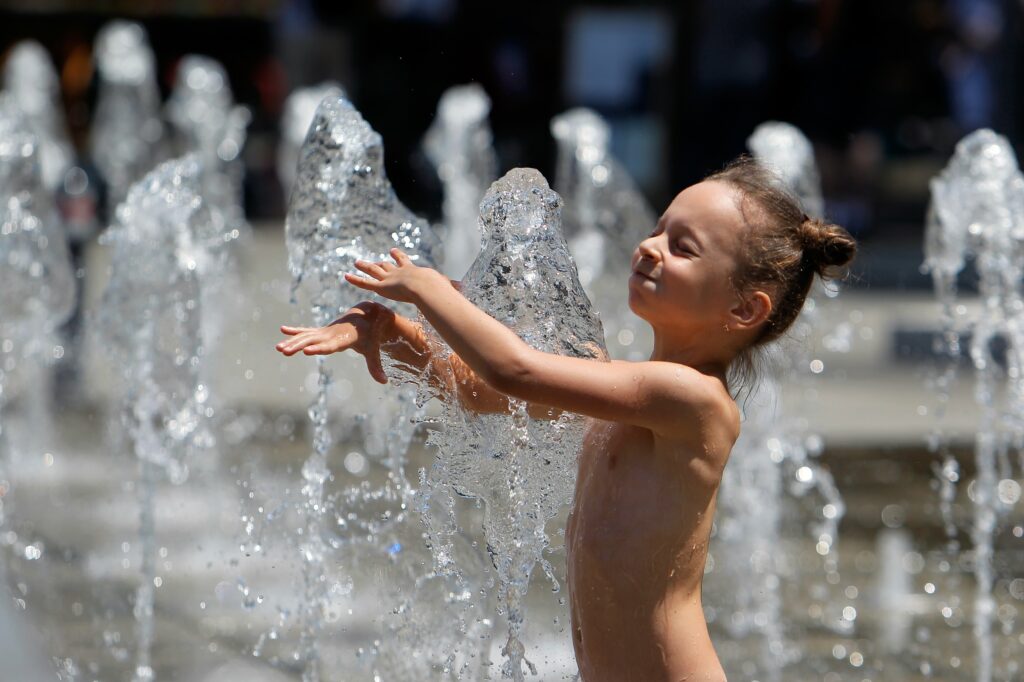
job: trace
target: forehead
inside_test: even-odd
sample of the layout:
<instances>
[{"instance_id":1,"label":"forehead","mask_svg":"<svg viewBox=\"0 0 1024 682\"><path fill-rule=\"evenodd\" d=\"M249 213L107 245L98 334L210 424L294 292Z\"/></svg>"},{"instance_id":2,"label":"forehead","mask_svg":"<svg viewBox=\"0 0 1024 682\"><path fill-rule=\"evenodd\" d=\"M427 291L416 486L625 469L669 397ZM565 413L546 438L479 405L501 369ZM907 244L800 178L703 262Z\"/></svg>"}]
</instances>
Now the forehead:
<instances>
[{"instance_id":1,"label":"forehead","mask_svg":"<svg viewBox=\"0 0 1024 682\"><path fill-rule=\"evenodd\" d=\"M724 183L712 181L705 181L686 188L675 197L662 217L668 228L671 223L678 222L683 223L703 239L714 242L732 242L739 237L746 224L745 219L740 209L737 190Z\"/></svg>"}]
</instances>

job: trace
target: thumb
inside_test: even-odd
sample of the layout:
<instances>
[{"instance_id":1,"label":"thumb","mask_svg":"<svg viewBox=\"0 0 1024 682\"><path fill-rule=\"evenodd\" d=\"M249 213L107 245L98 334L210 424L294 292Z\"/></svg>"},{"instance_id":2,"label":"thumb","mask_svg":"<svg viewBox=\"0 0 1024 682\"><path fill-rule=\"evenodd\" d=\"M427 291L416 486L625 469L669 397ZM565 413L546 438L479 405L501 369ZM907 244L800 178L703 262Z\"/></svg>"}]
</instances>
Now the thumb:
<instances>
[{"instance_id":1,"label":"thumb","mask_svg":"<svg viewBox=\"0 0 1024 682\"><path fill-rule=\"evenodd\" d=\"M379 346L375 346L370 349L364 355L368 371L373 379L379 383L384 384L388 384L388 379L383 369L381 359Z\"/></svg>"}]
</instances>

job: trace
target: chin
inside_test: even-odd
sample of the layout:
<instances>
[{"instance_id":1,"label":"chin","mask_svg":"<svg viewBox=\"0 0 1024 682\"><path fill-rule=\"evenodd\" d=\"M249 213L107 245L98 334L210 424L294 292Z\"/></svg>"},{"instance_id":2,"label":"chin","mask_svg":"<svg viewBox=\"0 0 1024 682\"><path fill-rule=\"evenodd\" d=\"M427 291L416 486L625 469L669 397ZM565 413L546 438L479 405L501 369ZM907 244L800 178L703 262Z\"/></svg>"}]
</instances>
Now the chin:
<instances>
[{"instance_id":1,"label":"chin","mask_svg":"<svg viewBox=\"0 0 1024 682\"><path fill-rule=\"evenodd\" d=\"M630 288L628 296L628 307L633 313L645 321L649 321L644 313L644 306L642 301L633 288Z\"/></svg>"}]
</instances>

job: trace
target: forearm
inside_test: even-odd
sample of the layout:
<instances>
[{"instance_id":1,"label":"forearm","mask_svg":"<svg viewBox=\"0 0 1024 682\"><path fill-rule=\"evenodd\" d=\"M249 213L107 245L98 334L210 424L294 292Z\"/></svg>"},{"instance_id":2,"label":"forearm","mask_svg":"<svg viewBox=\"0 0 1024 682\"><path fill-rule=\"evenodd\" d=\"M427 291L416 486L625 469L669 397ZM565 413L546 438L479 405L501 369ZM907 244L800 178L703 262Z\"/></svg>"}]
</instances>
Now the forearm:
<instances>
[{"instance_id":1,"label":"forearm","mask_svg":"<svg viewBox=\"0 0 1024 682\"><path fill-rule=\"evenodd\" d=\"M381 351L411 375L426 379L430 387L439 392L457 398L462 406L473 412L488 413L508 411L508 398L490 387L475 374L470 367L455 354L439 355L420 324L384 308L386 317L382 322Z\"/></svg>"},{"instance_id":2,"label":"forearm","mask_svg":"<svg viewBox=\"0 0 1024 682\"><path fill-rule=\"evenodd\" d=\"M518 380L527 372L530 354L537 353L518 337L513 331L475 306L452 287L432 286L418 293L417 304L424 316L468 367L490 385L501 391Z\"/></svg>"}]
</instances>

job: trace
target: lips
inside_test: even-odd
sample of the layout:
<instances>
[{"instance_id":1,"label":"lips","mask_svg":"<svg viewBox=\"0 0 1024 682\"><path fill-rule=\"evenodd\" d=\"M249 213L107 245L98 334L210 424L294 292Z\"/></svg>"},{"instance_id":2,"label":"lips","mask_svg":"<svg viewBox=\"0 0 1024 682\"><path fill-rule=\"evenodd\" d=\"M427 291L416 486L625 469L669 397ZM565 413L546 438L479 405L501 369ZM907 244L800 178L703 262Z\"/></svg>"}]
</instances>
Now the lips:
<instances>
[{"instance_id":1,"label":"lips","mask_svg":"<svg viewBox=\"0 0 1024 682\"><path fill-rule=\"evenodd\" d=\"M633 276L646 280L654 282L654 278L638 270L633 270Z\"/></svg>"}]
</instances>

